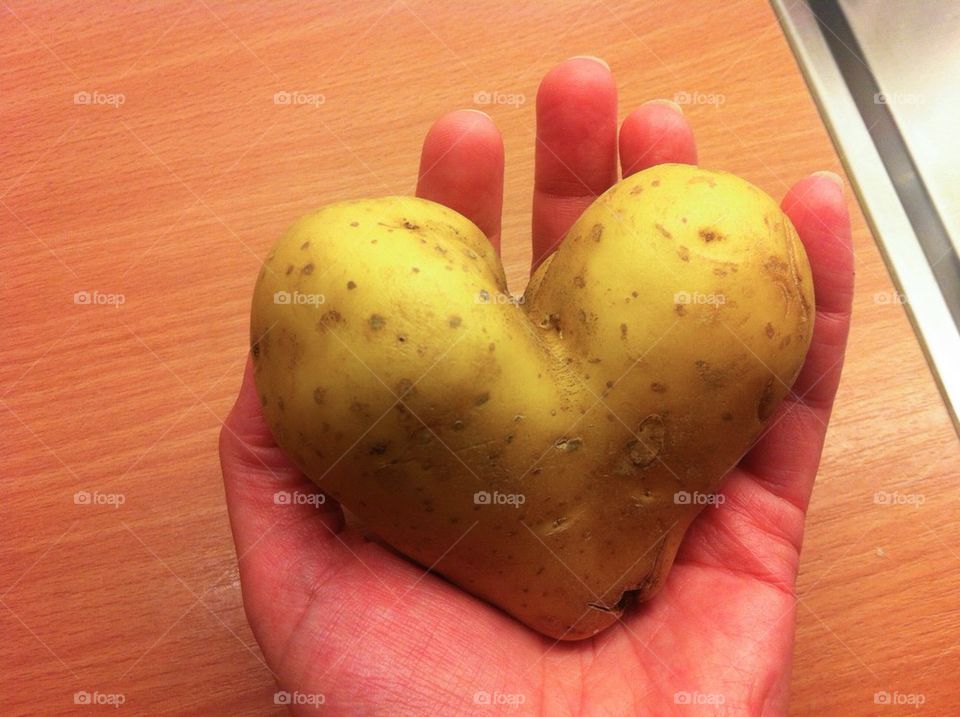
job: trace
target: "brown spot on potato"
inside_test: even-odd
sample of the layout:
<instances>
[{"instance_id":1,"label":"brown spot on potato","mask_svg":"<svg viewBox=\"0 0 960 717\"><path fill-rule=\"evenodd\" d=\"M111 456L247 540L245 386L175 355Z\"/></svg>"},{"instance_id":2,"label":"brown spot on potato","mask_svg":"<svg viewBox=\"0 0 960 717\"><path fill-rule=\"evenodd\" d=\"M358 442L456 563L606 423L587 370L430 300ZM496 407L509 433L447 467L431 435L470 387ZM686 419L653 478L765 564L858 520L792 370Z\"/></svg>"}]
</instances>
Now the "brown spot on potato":
<instances>
[{"instance_id":1,"label":"brown spot on potato","mask_svg":"<svg viewBox=\"0 0 960 717\"><path fill-rule=\"evenodd\" d=\"M603 231L604 229L602 224L596 224L591 228L589 238L595 242L600 242L602 238Z\"/></svg>"},{"instance_id":2,"label":"brown spot on potato","mask_svg":"<svg viewBox=\"0 0 960 717\"><path fill-rule=\"evenodd\" d=\"M681 217L681 219L682 223L686 224L688 222L687 217Z\"/></svg>"},{"instance_id":3,"label":"brown spot on potato","mask_svg":"<svg viewBox=\"0 0 960 717\"><path fill-rule=\"evenodd\" d=\"M285 272L287 276L291 275L294 269L294 267L291 263L287 268Z\"/></svg>"},{"instance_id":4,"label":"brown spot on potato","mask_svg":"<svg viewBox=\"0 0 960 717\"><path fill-rule=\"evenodd\" d=\"M580 288L585 288L585 281L582 275L578 275L573 278L573 283L575 287Z\"/></svg>"},{"instance_id":5,"label":"brown spot on potato","mask_svg":"<svg viewBox=\"0 0 960 717\"><path fill-rule=\"evenodd\" d=\"M650 384L651 390L656 393L664 393L667 391L667 387L663 384L658 382L654 382Z\"/></svg>"},{"instance_id":6,"label":"brown spot on potato","mask_svg":"<svg viewBox=\"0 0 960 717\"><path fill-rule=\"evenodd\" d=\"M494 352L496 347L495 343L490 343L488 346L488 351L490 352Z\"/></svg>"},{"instance_id":7,"label":"brown spot on potato","mask_svg":"<svg viewBox=\"0 0 960 717\"><path fill-rule=\"evenodd\" d=\"M285 403L283 398L282 397L278 397L277 402L278 407L281 412L285 411Z\"/></svg>"},{"instance_id":8,"label":"brown spot on potato","mask_svg":"<svg viewBox=\"0 0 960 717\"><path fill-rule=\"evenodd\" d=\"M382 455L386 453L387 449L387 443L380 441L372 444L369 450L369 455Z\"/></svg>"},{"instance_id":9,"label":"brown spot on potato","mask_svg":"<svg viewBox=\"0 0 960 717\"><path fill-rule=\"evenodd\" d=\"M613 387L614 386L614 382L612 380L608 380L605 385L608 389Z\"/></svg>"},{"instance_id":10,"label":"brown spot on potato","mask_svg":"<svg viewBox=\"0 0 960 717\"><path fill-rule=\"evenodd\" d=\"M412 396L416 394L416 392L413 381L408 378L403 378L396 384L396 392L401 400L408 396Z\"/></svg>"},{"instance_id":11,"label":"brown spot on potato","mask_svg":"<svg viewBox=\"0 0 960 717\"><path fill-rule=\"evenodd\" d=\"M678 247L676 252L681 261L689 262L689 249L685 246L680 246Z\"/></svg>"},{"instance_id":12,"label":"brown spot on potato","mask_svg":"<svg viewBox=\"0 0 960 717\"><path fill-rule=\"evenodd\" d=\"M628 325L625 323L620 323L620 329L621 339L624 340L626 339L628 332Z\"/></svg>"},{"instance_id":13,"label":"brown spot on potato","mask_svg":"<svg viewBox=\"0 0 960 717\"><path fill-rule=\"evenodd\" d=\"M572 438L562 437L555 442L555 447L560 450L568 453L576 451L582 446L583 441L581 437L576 437Z\"/></svg>"},{"instance_id":14,"label":"brown spot on potato","mask_svg":"<svg viewBox=\"0 0 960 717\"><path fill-rule=\"evenodd\" d=\"M686 314L686 310L685 305L680 303L675 303L675 313L679 316L683 316Z\"/></svg>"},{"instance_id":15,"label":"brown spot on potato","mask_svg":"<svg viewBox=\"0 0 960 717\"><path fill-rule=\"evenodd\" d=\"M724 412L721 416L722 420L726 422L732 421L733 419L733 415L729 412Z\"/></svg>"},{"instance_id":16,"label":"brown spot on potato","mask_svg":"<svg viewBox=\"0 0 960 717\"><path fill-rule=\"evenodd\" d=\"M706 244L714 241L721 241L725 239L724 235L715 229L710 227L704 227L699 230L698 235Z\"/></svg>"},{"instance_id":17,"label":"brown spot on potato","mask_svg":"<svg viewBox=\"0 0 960 717\"><path fill-rule=\"evenodd\" d=\"M791 335L786 335L781 341L779 347L782 349L787 347L791 343L792 337Z\"/></svg>"},{"instance_id":18,"label":"brown spot on potato","mask_svg":"<svg viewBox=\"0 0 960 717\"><path fill-rule=\"evenodd\" d=\"M714 368L706 360L698 360L695 365L698 373L702 381L711 389L719 389L725 386L726 382L726 375L723 370Z\"/></svg>"},{"instance_id":19,"label":"brown spot on potato","mask_svg":"<svg viewBox=\"0 0 960 717\"><path fill-rule=\"evenodd\" d=\"M489 401L491 395L487 392L477 395L474 399L474 406L480 406L484 404Z\"/></svg>"},{"instance_id":20,"label":"brown spot on potato","mask_svg":"<svg viewBox=\"0 0 960 717\"><path fill-rule=\"evenodd\" d=\"M774 380L771 376L764 384L761 394L759 398L757 411L758 419L762 422L767 420L773 412L774 406Z\"/></svg>"},{"instance_id":21,"label":"brown spot on potato","mask_svg":"<svg viewBox=\"0 0 960 717\"><path fill-rule=\"evenodd\" d=\"M651 182L651 186L655 187L659 187L660 185L660 181L659 179L655 179Z\"/></svg>"},{"instance_id":22,"label":"brown spot on potato","mask_svg":"<svg viewBox=\"0 0 960 717\"><path fill-rule=\"evenodd\" d=\"M626 449L633 465L643 468L650 466L662 453L665 441L665 425L662 417L657 414L651 414L641 422L636 433L636 439L629 441L626 445Z\"/></svg>"},{"instance_id":23,"label":"brown spot on potato","mask_svg":"<svg viewBox=\"0 0 960 717\"><path fill-rule=\"evenodd\" d=\"M314 270L314 263L309 263L302 267L301 273L304 275L311 275Z\"/></svg>"},{"instance_id":24,"label":"brown spot on potato","mask_svg":"<svg viewBox=\"0 0 960 717\"><path fill-rule=\"evenodd\" d=\"M420 271L420 269L418 267L414 266L415 267L411 267L412 272L415 273L419 273Z\"/></svg>"},{"instance_id":25,"label":"brown spot on potato","mask_svg":"<svg viewBox=\"0 0 960 717\"><path fill-rule=\"evenodd\" d=\"M316 404L321 405L323 404L325 395L326 393L326 389L320 387L316 387L313 392L313 398Z\"/></svg>"},{"instance_id":26,"label":"brown spot on potato","mask_svg":"<svg viewBox=\"0 0 960 717\"><path fill-rule=\"evenodd\" d=\"M419 229L419 226L407 220L404 220L403 224L404 228L408 229L409 230L415 230Z\"/></svg>"},{"instance_id":27,"label":"brown spot on potato","mask_svg":"<svg viewBox=\"0 0 960 717\"><path fill-rule=\"evenodd\" d=\"M352 290L356 288L357 284L353 281L352 280L348 281L346 286L348 290Z\"/></svg>"},{"instance_id":28,"label":"brown spot on potato","mask_svg":"<svg viewBox=\"0 0 960 717\"><path fill-rule=\"evenodd\" d=\"M644 189L642 185L637 185L631 189L629 193L632 195L636 195L642 193Z\"/></svg>"},{"instance_id":29,"label":"brown spot on potato","mask_svg":"<svg viewBox=\"0 0 960 717\"><path fill-rule=\"evenodd\" d=\"M775 330L772 324L768 322L766 325L764 330L767 337L772 339L775 333Z\"/></svg>"},{"instance_id":30,"label":"brown spot on potato","mask_svg":"<svg viewBox=\"0 0 960 717\"><path fill-rule=\"evenodd\" d=\"M461 420L455 420L451 426L454 431L463 431L465 423Z\"/></svg>"},{"instance_id":31,"label":"brown spot on potato","mask_svg":"<svg viewBox=\"0 0 960 717\"><path fill-rule=\"evenodd\" d=\"M451 315L448 320L448 325L452 328L456 328L460 326L462 322L461 316L456 315Z\"/></svg>"},{"instance_id":32,"label":"brown spot on potato","mask_svg":"<svg viewBox=\"0 0 960 717\"><path fill-rule=\"evenodd\" d=\"M396 338L399 343L406 343L407 339L406 335L402 334L398 334Z\"/></svg>"},{"instance_id":33,"label":"brown spot on potato","mask_svg":"<svg viewBox=\"0 0 960 717\"><path fill-rule=\"evenodd\" d=\"M306 250L309 246L311 241L307 240L300 247L301 250Z\"/></svg>"},{"instance_id":34,"label":"brown spot on potato","mask_svg":"<svg viewBox=\"0 0 960 717\"><path fill-rule=\"evenodd\" d=\"M350 224L351 227L357 227L359 226L359 222L355 221L351 221Z\"/></svg>"},{"instance_id":35,"label":"brown spot on potato","mask_svg":"<svg viewBox=\"0 0 960 717\"><path fill-rule=\"evenodd\" d=\"M672 239L672 235L663 225L659 223L655 223L655 227L660 234L666 238Z\"/></svg>"},{"instance_id":36,"label":"brown spot on potato","mask_svg":"<svg viewBox=\"0 0 960 717\"><path fill-rule=\"evenodd\" d=\"M384 327L386 323L386 319L382 316L378 314L372 314L368 320L369 326L375 331L379 331Z\"/></svg>"},{"instance_id":37,"label":"brown spot on potato","mask_svg":"<svg viewBox=\"0 0 960 717\"><path fill-rule=\"evenodd\" d=\"M727 271L724 270L720 268L715 268L714 267L713 272L714 275L719 277L723 277L727 276Z\"/></svg>"}]
</instances>

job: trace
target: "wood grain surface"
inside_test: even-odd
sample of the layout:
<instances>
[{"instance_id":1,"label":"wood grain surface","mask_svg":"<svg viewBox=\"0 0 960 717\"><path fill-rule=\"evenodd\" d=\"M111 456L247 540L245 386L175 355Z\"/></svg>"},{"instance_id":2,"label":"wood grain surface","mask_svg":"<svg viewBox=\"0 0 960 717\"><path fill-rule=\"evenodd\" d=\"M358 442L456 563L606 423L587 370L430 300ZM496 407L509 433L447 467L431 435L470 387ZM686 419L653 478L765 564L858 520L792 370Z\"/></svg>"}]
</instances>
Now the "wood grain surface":
<instances>
[{"instance_id":1,"label":"wood grain surface","mask_svg":"<svg viewBox=\"0 0 960 717\"><path fill-rule=\"evenodd\" d=\"M275 687L244 618L217 457L217 431L235 396L247 347L248 302L261 257L295 217L323 203L350 197L413 193L420 141L433 119L451 109L476 106L475 93L519 95L514 103L483 105L503 130L507 157L503 259L515 290L527 276L536 87L554 63L576 54L603 55L619 80L622 116L642 101L683 92L701 100L685 107L698 136L702 165L739 173L777 197L808 171L841 168L773 14L763 1L697 2L432 3L419 0L331 4L123 3L39 3L14 0L0 7L0 233L0 287L5 337L0 348L2 467L0 514L0 709L3 714L74 714L77 691L124 696L123 714L273 714ZM854 212L858 288L847 364L810 512L799 585L798 635L792 685L795 715L956 714L960 709L960 522L958 441L863 217ZM923 707L875 705L875 691L923 695ZM275 104L277 91L321 96L312 104ZM76 292L98 292L93 303L75 303ZM91 93L92 104L76 104L77 92Z\"/></svg>"}]
</instances>

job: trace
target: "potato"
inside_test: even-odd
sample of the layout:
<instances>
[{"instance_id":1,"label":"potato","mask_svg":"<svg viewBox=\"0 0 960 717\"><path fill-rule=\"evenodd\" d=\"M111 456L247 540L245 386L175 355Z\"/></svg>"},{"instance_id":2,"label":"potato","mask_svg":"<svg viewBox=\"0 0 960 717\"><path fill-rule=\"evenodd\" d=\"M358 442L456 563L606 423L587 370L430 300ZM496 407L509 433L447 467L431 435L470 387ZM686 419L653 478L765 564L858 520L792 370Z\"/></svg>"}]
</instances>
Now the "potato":
<instances>
[{"instance_id":1,"label":"potato","mask_svg":"<svg viewBox=\"0 0 960 717\"><path fill-rule=\"evenodd\" d=\"M814 299L807 257L790 221L768 195L733 175L682 165L660 165L623 180L597 199L570 230L556 253L536 271L521 301L510 300L501 264L481 232L460 214L426 200L392 197L331 204L299 220L270 252L256 286L252 314L252 350L262 407L277 441L308 476L396 549L552 638L586 639L615 622L630 600L647 600L663 585L685 530L768 421L801 368L813 329Z\"/></svg>"}]
</instances>

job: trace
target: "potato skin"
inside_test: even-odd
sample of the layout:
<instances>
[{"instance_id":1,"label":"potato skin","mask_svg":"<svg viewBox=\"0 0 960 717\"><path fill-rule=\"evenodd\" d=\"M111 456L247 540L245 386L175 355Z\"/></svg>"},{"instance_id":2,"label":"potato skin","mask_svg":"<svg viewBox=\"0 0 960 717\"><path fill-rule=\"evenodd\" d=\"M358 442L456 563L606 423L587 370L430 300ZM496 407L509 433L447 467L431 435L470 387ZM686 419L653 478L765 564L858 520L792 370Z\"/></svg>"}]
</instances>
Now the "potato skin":
<instances>
[{"instance_id":1,"label":"potato skin","mask_svg":"<svg viewBox=\"0 0 960 717\"><path fill-rule=\"evenodd\" d=\"M703 505L696 498L711 493L767 423L801 368L813 329L814 299L807 257L789 220L766 194L733 175L682 165L660 165L625 179L600 197L573 226L555 255L538 268L520 305L506 301L506 282L498 260L481 232L460 214L425 200L393 197L332 204L298 221L270 252L254 293L251 332L256 381L267 420L279 444L312 479L394 547L554 639L585 639L615 622L629 599L646 600L662 585L684 533ZM476 501L477 492L523 498L503 503ZM295 298L322 294L323 303Z\"/></svg>"}]
</instances>

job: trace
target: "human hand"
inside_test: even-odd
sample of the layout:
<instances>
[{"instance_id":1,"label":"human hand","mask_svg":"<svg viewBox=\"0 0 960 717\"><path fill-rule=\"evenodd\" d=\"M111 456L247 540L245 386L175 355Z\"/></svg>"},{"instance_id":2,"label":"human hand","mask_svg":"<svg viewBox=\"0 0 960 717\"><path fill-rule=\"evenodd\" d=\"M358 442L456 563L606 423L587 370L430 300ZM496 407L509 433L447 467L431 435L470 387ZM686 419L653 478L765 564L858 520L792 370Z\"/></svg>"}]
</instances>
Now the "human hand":
<instances>
[{"instance_id":1,"label":"human hand","mask_svg":"<svg viewBox=\"0 0 960 717\"><path fill-rule=\"evenodd\" d=\"M277 492L321 495L277 447L264 420L248 363L240 395L221 432L220 453L247 617L281 690L306 696L323 694L325 712L337 714L473 714L482 710L515 714L690 714L685 698L707 714L722 709L738 714L779 714L785 711L794 633L795 585L804 520L839 379L849 322L853 279L849 221L841 185L832 175L813 175L796 182L781 203L803 241L813 269L817 307L814 336L802 373L759 441L724 480L720 508L704 510L690 528L662 591L593 639L565 644L546 638L345 525L341 508L328 498L322 505L276 505ZM617 158L625 176L662 162L696 163L695 141L686 119L669 104L648 103L630 113L617 133L617 92L609 69L594 60L574 57L555 68L543 80L537 98L536 170L533 205L533 258L537 265L554 249L580 213L617 180ZM441 117L426 135L416 194L454 208L475 222L499 250L503 176L503 144L492 119L480 113L460 111ZM481 708L485 694L493 704Z\"/></svg>"}]
</instances>

